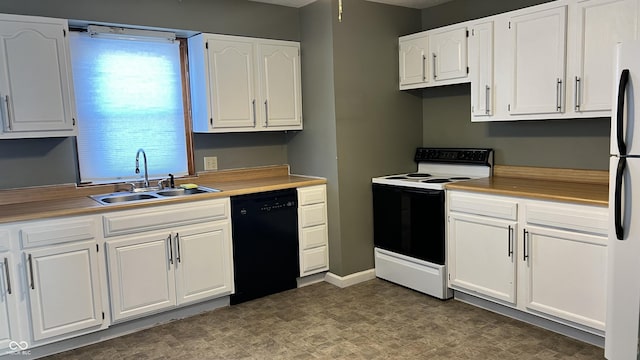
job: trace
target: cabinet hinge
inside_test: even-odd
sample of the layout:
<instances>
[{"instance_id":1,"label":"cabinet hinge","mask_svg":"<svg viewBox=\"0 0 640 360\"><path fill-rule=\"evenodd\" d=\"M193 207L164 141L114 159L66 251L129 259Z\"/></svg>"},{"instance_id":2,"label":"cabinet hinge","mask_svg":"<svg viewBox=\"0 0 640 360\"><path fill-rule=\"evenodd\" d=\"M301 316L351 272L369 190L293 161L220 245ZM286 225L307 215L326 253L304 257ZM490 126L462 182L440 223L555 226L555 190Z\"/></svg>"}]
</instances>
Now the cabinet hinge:
<instances>
[{"instance_id":1,"label":"cabinet hinge","mask_svg":"<svg viewBox=\"0 0 640 360\"><path fill-rule=\"evenodd\" d=\"M75 126L76 124L76 119L74 118L72 118L72 125Z\"/></svg>"},{"instance_id":2,"label":"cabinet hinge","mask_svg":"<svg viewBox=\"0 0 640 360\"><path fill-rule=\"evenodd\" d=\"M474 36L475 36L475 29L472 29L472 31L471 35Z\"/></svg>"},{"instance_id":3,"label":"cabinet hinge","mask_svg":"<svg viewBox=\"0 0 640 360\"><path fill-rule=\"evenodd\" d=\"M508 111L510 111L510 104L508 104Z\"/></svg>"},{"instance_id":4,"label":"cabinet hinge","mask_svg":"<svg viewBox=\"0 0 640 360\"><path fill-rule=\"evenodd\" d=\"M208 49L208 42L205 42L205 48Z\"/></svg>"},{"instance_id":5,"label":"cabinet hinge","mask_svg":"<svg viewBox=\"0 0 640 360\"><path fill-rule=\"evenodd\" d=\"M511 23L509 20L508 25L508 29L511 29Z\"/></svg>"},{"instance_id":6,"label":"cabinet hinge","mask_svg":"<svg viewBox=\"0 0 640 360\"><path fill-rule=\"evenodd\" d=\"M102 312L102 317L103 321L105 318L105 314L106 313Z\"/></svg>"},{"instance_id":7,"label":"cabinet hinge","mask_svg":"<svg viewBox=\"0 0 640 360\"><path fill-rule=\"evenodd\" d=\"M213 120L214 119L210 118L210 123L213 128Z\"/></svg>"},{"instance_id":8,"label":"cabinet hinge","mask_svg":"<svg viewBox=\"0 0 640 360\"><path fill-rule=\"evenodd\" d=\"M449 272L448 276L448 280L451 280L451 276Z\"/></svg>"},{"instance_id":9,"label":"cabinet hinge","mask_svg":"<svg viewBox=\"0 0 640 360\"><path fill-rule=\"evenodd\" d=\"M66 29L62 29L63 33L63 37L66 37L67 35Z\"/></svg>"},{"instance_id":10,"label":"cabinet hinge","mask_svg":"<svg viewBox=\"0 0 640 360\"><path fill-rule=\"evenodd\" d=\"M466 69L466 73L469 74L469 68L467 65Z\"/></svg>"},{"instance_id":11,"label":"cabinet hinge","mask_svg":"<svg viewBox=\"0 0 640 360\"><path fill-rule=\"evenodd\" d=\"M466 35L467 39L469 36L469 32L470 31L466 30Z\"/></svg>"},{"instance_id":12,"label":"cabinet hinge","mask_svg":"<svg viewBox=\"0 0 640 360\"><path fill-rule=\"evenodd\" d=\"M99 246L100 245L96 244L96 252L99 252Z\"/></svg>"}]
</instances>

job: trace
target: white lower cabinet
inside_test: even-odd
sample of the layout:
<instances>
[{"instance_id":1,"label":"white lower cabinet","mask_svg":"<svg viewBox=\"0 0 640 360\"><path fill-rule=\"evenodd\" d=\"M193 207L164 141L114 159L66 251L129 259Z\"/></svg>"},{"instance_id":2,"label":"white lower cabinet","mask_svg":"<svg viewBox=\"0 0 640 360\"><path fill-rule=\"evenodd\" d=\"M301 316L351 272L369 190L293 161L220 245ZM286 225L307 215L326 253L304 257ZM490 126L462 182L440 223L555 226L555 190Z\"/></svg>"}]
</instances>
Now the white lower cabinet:
<instances>
[{"instance_id":1,"label":"white lower cabinet","mask_svg":"<svg viewBox=\"0 0 640 360\"><path fill-rule=\"evenodd\" d=\"M313 186L298 188L298 207L300 270L301 277L329 270L328 255L328 231L327 218L326 195L326 185Z\"/></svg>"},{"instance_id":2,"label":"white lower cabinet","mask_svg":"<svg viewBox=\"0 0 640 360\"><path fill-rule=\"evenodd\" d=\"M606 294L607 220L607 208L603 207L480 194L456 190L448 192L448 250L449 286L454 289L590 332L602 335L604 330Z\"/></svg>"},{"instance_id":3,"label":"white lower cabinet","mask_svg":"<svg viewBox=\"0 0 640 360\"><path fill-rule=\"evenodd\" d=\"M0 229L0 356L6 352L11 351L11 347L15 347L13 341L19 342L23 341L19 328L20 320L17 309L18 298L19 294L17 286L16 269L16 259L10 251L10 234L8 230L4 229Z\"/></svg>"},{"instance_id":4,"label":"white lower cabinet","mask_svg":"<svg viewBox=\"0 0 640 360\"><path fill-rule=\"evenodd\" d=\"M512 304L516 303L515 268L517 263L514 258L512 237L516 228L515 222L501 219L486 219L479 216L452 213L449 218L449 250L454 258L449 268L451 286L464 288Z\"/></svg>"},{"instance_id":5,"label":"white lower cabinet","mask_svg":"<svg viewBox=\"0 0 640 360\"><path fill-rule=\"evenodd\" d=\"M101 326L103 319L98 264L97 248L95 240L65 245L57 245L25 252L25 258L27 266L32 333L34 341L40 340L81 330Z\"/></svg>"},{"instance_id":6,"label":"white lower cabinet","mask_svg":"<svg viewBox=\"0 0 640 360\"><path fill-rule=\"evenodd\" d=\"M152 228L158 230L146 231L142 230L136 235L135 229L127 227L130 218L128 212L119 212L104 216L104 221L112 231L119 228L125 229L128 234L111 238L106 241L112 320L119 321L139 317L173 307L230 294L234 292L230 221L229 216L229 198L224 199L205 201L189 206L191 212L200 214L201 219L195 224L181 225L192 221L187 217L177 216L185 211L185 205L168 206L152 208L146 211L151 215L161 215L147 217L144 210L136 210L135 215L144 220L144 229ZM207 220L204 214L208 214L213 221Z\"/></svg>"}]
</instances>

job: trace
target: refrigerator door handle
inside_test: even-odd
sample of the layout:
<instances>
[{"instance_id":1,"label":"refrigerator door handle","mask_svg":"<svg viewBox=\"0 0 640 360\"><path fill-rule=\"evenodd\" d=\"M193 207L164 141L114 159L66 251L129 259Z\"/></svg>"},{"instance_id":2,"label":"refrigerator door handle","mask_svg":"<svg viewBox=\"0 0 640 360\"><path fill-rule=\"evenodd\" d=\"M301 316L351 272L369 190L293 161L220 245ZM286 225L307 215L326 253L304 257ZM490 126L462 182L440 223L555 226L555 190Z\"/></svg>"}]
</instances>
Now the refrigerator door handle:
<instances>
[{"instance_id":1,"label":"refrigerator door handle","mask_svg":"<svg viewBox=\"0 0 640 360\"><path fill-rule=\"evenodd\" d=\"M624 137L624 110L626 90L629 79L629 69L624 69L621 73L618 89L617 96L617 105L616 122L617 132L616 136L617 140L617 144L620 156L624 156L627 155L627 150Z\"/></svg>"},{"instance_id":2,"label":"refrigerator door handle","mask_svg":"<svg viewBox=\"0 0 640 360\"><path fill-rule=\"evenodd\" d=\"M614 197L614 221L616 236L618 240L624 240L624 233L622 207L622 188L624 175L626 168L626 158L622 157L619 160L616 172L615 184Z\"/></svg>"}]
</instances>

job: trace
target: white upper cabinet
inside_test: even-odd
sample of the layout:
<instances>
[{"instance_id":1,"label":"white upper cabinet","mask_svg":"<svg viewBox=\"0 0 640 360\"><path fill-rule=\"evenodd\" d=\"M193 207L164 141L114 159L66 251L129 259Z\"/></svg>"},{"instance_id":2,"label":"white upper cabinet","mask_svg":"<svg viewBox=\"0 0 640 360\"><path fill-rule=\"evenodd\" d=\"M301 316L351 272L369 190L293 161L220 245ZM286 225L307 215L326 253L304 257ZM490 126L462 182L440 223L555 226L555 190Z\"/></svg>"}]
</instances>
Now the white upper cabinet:
<instances>
[{"instance_id":1,"label":"white upper cabinet","mask_svg":"<svg viewBox=\"0 0 640 360\"><path fill-rule=\"evenodd\" d=\"M509 111L511 115L530 114L541 114L560 113L564 111L565 67L566 6L556 8L532 12L511 17L509 21L510 40L511 75L511 101L509 105Z\"/></svg>"},{"instance_id":2,"label":"white upper cabinet","mask_svg":"<svg viewBox=\"0 0 640 360\"><path fill-rule=\"evenodd\" d=\"M195 132L237 132L275 130L302 130L301 72L300 65L299 43L224 35L200 34L188 39L190 55L189 59L193 128Z\"/></svg>"},{"instance_id":3,"label":"white upper cabinet","mask_svg":"<svg viewBox=\"0 0 640 360\"><path fill-rule=\"evenodd\" d=\"M494 94L493 67L493 22L487 22L475 25L471 29L471 34L469 40L469 58L471 87L472 109L472 117L484 117L492 115Z\"/></svg>"},{"instance_id":4,"label":"white upper cabinet","mask_svg":"<svg viewBox=\"0 0 640 360\"><path fill-rule=\"evenodd\" d=\"M467 77L467 38L468 32L466 26L444 30L437 30L430 33L429 47L433 70L432 74L435 81L442 81L452 79Z\"/></svg>"},{"instance_id":5,"label":"white upper cabinet","mask_svg":"<svg viewBox=\"0 0 640 360\"><path fill-rule=\"evenodd\" d=\"M576 113L584 113L588 116L610 116L613 80L614 58L615 43L636 39L638 3L634 0L583 0L577 1L570 14L570 34L574 33L570 39L569 54L570 58L569 67L568 91L571 95L568 99L568 103Z\"/></svg>"},{"instance_id":6,"label":"white upper cabinet","mask_svg":"<svg viewBox=\"0 0 640 360\"><path fill-rule=\"evenodd\" d=\"M262 109L260 119L265 128L283 129L302 128L302 115L300 67L299 43L287 44L279 42L265 42L258 42L258 67L260 78L261 105Z\"/></svg>"},{"instance_id":7,"label":"white upper cabinet","mask_svg":"<svg viewBox=\"0 0 640 360\"><path fill-rule=\"evenodd\" d=\"M0 138L14 138L68 136L76 136L75 115L75 107L70 66L68 39L68 26L66 20L12 15L0 15L0 116L2 120L2 130Z\"/></svg>"},{"instance_id":8,"label":"white upper cabinet","mask_svg":"<svg viewBox=\"0 0 640 360\"><path fill-rule=\"evenodd\" d=\"M427 56L429 49L429 39L426 33L422 33L399 38L399 81L401 90L424 87L428 84L431 77L428 64Z\"/></svg>"},{"instance_id":9,"label":"white upper cabinet","mask_svg":"<svg viewBox=\"0 0 640 360\"><path fill-rule=\"evenodd\" d=\"M463 25L454 25L405 36L399 38L399 86L401 90L447 85L468 82L467 38L468 34L467 27Z\"/></svg>"},{"instance_id":10,"label":"white upper cabinet","mask_svg":"<svg viewBox=\"0 0 640 360\"><path fill-rule=\"evenodd\" d=\"M547 3L464 23L470 27L469 53L472 111L471 121L496 121L611 117L611 102L613 85L614 51L616 43L637 39L640 8L637 0L555 0Z\"/></svg>"},{"instance_id":11,"label":"white upper cabinet","mask_svg":"<svg viewBox=\"0 0 640 360\"><path fill-rule=\"evenodd\" d=\"M197 95L191 97L195 100L204 99L207 103L210 114L211 127L216 129L233 128L254 128L256 124L254 78L254 51L252 42L236 39L232 40L212 38L206 43L205 55L208 72L204 77L205 85L210 92L208 99ZM193 57L199 56L194 53Z\"/></svg>"}]
</instances>

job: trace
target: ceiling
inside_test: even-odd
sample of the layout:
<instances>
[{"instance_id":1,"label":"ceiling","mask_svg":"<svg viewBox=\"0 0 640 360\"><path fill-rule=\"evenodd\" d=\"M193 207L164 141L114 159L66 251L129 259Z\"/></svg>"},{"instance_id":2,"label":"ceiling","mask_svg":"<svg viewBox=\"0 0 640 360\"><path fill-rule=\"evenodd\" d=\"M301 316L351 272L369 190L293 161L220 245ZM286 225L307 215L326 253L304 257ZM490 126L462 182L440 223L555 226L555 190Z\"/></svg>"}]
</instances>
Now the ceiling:
<instances>
[{"instance_id":1,"label":"ceiling","mask_svg":"<svg viewBox=\"0 0 640 360\"><path fill-rule=\"evenodd\" d=\"M420 9L422 9L438 5L453 0L366 0L369 1L381 3L398 6ZM293 7L302 7L311 3L316 0L249 0L251 1L267 3L271 4L278 5Z\"/></svg>"}]
</instances>

